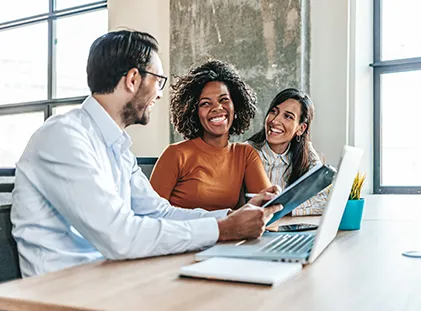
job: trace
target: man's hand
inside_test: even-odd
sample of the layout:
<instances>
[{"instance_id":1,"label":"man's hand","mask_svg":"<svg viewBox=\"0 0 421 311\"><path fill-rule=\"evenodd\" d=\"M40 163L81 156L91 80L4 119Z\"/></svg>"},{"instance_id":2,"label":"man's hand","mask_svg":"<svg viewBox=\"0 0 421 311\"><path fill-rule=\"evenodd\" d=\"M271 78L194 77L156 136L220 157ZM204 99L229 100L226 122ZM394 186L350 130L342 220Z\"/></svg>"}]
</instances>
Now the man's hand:
<instances>
[{"instance_id":1,"label":"man's hand","mask_svg":"<svg viewBox=\"0 0 421 311\"><path fill-rule=\"evenodd\" d=\"M277 185L273 185L259 192L259 195L256 196L252 198L247 202L249 203L258 206L262 206L265 202L270 200L271 199L272 199L281 193L281 188ZM266 198L271 197L268 199Z\"/></svg>"},{"instance_id":2,"label":"man's hand","mask_svg":"<svg viewBox=\"0 0 421 311\"><path fill-rule=\"evenodd\" d=\"M275 205L265 208L258 207L263 203L277 196L274 194L280 191L279 186L272 186L262 191L256 196L251 199L248 203L239 209L231 213L225 218L218 220L219 233L219 241L247 239L259 238L263 233L265 229L265 224L269 221L272 216L272 214L282 209L282 205Z\"/></svg>"}]
</instances>

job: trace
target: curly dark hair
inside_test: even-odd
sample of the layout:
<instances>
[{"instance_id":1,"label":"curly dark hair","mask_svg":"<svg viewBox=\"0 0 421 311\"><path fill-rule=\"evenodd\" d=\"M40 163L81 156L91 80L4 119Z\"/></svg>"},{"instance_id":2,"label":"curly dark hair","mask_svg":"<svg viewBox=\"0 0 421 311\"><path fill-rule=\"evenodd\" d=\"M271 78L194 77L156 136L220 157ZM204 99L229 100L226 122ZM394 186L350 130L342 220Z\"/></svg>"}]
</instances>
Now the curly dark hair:
<instances>
[{"instance_id":1,"label":"curly dark hair","mask_svg":"<svg viewBox=\"0 0 421 311\"><path fill-rule=\"evenodd\" d=\"M233 66L218 60L210 60L198 67L190 69L185 76L176 77L175 81L170 87L170 110L173 124L178 133L184 136L185 139L192 139L203 135L203 127L200 122L198 115L198 105L200 94L207 83L214 81L222 82L227 86L233 103L236 116L229 131L229 135L237 135L242 134L249 128L251 119L255 116L257 100L256 94L250 86L243 81Z\"/></svg>"}]
</instances>

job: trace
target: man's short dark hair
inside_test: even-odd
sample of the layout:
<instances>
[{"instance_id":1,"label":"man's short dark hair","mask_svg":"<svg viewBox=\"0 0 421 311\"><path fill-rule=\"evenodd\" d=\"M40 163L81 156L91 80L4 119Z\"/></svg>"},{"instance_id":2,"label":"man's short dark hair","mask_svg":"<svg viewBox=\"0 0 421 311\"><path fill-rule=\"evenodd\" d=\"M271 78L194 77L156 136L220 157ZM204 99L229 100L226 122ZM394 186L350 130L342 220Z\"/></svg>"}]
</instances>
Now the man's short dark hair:
<instances>
[{"instance_id":1,"label":"man's short dark hair","mask_svg":"<svg viewBox=\"0 0 421 311\"><path fill-rule=\"evenodd\" d=\"M151 34L136 31L124 30L120 31L110 32L96 39L91 46L89 53L87 65L87 75L88 85L92 93L103 94L112 93L123 75L132 68L137 68L144 71L150 63L151 55L151 51L158 52L158 42Z\"/></svg>"}]
</instances>

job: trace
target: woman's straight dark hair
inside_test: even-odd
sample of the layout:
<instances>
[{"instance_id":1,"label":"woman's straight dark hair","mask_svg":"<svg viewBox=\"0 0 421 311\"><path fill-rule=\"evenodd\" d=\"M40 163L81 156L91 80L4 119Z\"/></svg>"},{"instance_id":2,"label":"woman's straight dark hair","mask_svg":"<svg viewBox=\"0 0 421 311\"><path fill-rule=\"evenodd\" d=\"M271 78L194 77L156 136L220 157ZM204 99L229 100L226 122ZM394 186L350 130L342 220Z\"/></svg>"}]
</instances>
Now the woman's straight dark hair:
<instances>
[{"instance_id":1,"label":"woman's straight dark hair","mask_svg":"<svg viewBox=\"0 0 421 311\"><path fill-rule=\"evenodd\" d=\"M288 88L277 94L272 101L266 113L262 129L248 139L255 147L260 148L265 144L266 140L265 122L268 115L274 107L275 107L289 99L293 99L297 101L301 104L301 110L300 123L307 123L307 128L301 136L298 142L295 136L292 140L291 139L289 152L291 153L291 161L288 168L285 172L291 171L287 181L287 185L290 185L309 170L312 155L309 153L310 143L310 127L314 114L314 106L312 101L308 95L298 89L292 88ZM288 170L290 166L292 170Z\"/></svg>"}]
</instances>

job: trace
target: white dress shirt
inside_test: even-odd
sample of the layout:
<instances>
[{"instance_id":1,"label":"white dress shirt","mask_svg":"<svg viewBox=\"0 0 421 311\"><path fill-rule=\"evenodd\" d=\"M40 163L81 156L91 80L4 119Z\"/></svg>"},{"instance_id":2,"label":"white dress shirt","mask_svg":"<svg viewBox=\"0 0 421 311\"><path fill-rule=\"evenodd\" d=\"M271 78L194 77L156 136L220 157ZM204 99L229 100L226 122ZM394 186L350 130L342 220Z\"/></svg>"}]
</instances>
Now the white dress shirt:
<instances>
[{"instance_id":1,"label":"white dress shirt","mask_svg":"<svg viewBox=\"0 0 421 311\"><path fill-rule=\"evenodd\" d=\"M92 97L88 97L80 109L75 109L65 114L52 117L32 136L16 167L16 176L11 215L13 226L13 234L17 242L22 276L37 275L104 258L116 260L154 256L189 251L212 245L217 241L219 234L216 218L227 215L227 210L208 212L202 209L189 210L173 207L153 190L148 180L137 165L135 156L130 152L131 140L127 133L121 130L99 103Z\"/></svg>"}]
</instances>

